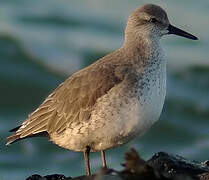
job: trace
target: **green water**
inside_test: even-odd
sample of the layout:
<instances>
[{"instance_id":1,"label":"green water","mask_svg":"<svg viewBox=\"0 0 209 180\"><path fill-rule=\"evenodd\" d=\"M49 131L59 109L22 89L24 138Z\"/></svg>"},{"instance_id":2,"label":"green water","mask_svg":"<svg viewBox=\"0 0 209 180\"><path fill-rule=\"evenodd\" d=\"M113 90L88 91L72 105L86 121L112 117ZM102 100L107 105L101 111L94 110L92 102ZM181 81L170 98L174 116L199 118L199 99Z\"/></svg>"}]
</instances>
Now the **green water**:
<instances>
[{"instance_id":1,"label":"green water","mask_svg":"<svg viewBox=\"0 0 209 180\"><path fill-rule=\"evenodd\" d=\"M62 173L68 176L77 176L84 173L82 153L71 152L60 148L45 139L39 138L27 139L6 148L4 140L9 134L8 130L17 126L26 118L28 113L32 112L56 86L72 73L115 49L119 47L123 40L123 30L126 19L131 10L148 1L103 0L69 1L65 0L14 0L10 1L0 0L0 123L0 180L19 180L36 173L43 175L57 173ZM208 159L209 153L209 62L208 54L209 46L208 20L209 16L209 2L205 0L200 2L193 0L183 2L179 0L169 1L149 1L164 6L167 10L172 23L198 36L200 41L192 41L177 37L168 37L161 40L168 60L168 77L166 102L160 119L142 138L134 140L122 147L107 151L107 160L110 167L120 169L123 161L123 153L131 147L135 147L143 158L148 158L156 151L165 151L181 155L191 159L200 160ZM101 163L99 153L92 153L91 158L93 171L97 170Z\"/></svg>"}]
</instances>

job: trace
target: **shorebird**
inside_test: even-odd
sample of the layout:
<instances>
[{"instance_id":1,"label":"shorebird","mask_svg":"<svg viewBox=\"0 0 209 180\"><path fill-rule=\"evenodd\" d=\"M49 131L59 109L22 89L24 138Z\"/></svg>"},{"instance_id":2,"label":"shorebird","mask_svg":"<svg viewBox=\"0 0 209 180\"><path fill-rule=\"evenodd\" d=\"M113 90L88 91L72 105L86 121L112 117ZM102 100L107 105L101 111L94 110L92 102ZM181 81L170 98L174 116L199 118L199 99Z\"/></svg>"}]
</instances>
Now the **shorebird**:
<instances>
[{"instance_id":1,"label":"shorebird","mask_svg":"<svg viewBox=\"0 0 209 180\"><path fill-rule=\"evenodd\" d=\"M171 25L165 11L161 7L151 4L147 4L133 11L129 16L125 30L125 39L123 45L118 49L85 68L75 73L56 88L35 111L31 113L25 121L18 127L11 130L14 134L6 138L7 145L25 138L37 136L46 136L57 145L70 150L83 152L85 161L86 173L90 175L89 152L101 151L102 166L106 168L105 150L125 144L138 135L141 135L149 129L151 125L158 120L162 110L166 93L166 61L160 45L160 40L163 35L173 34L197 41L196 37Z\"/></svg>"}]
</instances>

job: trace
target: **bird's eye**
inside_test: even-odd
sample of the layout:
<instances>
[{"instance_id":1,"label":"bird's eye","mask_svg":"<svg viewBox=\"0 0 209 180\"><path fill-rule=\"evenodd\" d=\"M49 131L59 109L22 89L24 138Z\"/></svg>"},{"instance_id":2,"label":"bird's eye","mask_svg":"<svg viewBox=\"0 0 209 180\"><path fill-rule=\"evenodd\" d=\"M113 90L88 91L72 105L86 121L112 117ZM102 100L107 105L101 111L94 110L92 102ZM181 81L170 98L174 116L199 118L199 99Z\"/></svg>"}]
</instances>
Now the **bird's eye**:
<instances>
[{"instance_id":1,"label":"bird's eye","mask_svg":"<svg viewBox=\"0 0 209 180\"><path fill-rule=\"evenodd\" d=\"M159 21L155 18L151 18L149 21L153 23L155 23Z\"/></svg>"}]
</instances>

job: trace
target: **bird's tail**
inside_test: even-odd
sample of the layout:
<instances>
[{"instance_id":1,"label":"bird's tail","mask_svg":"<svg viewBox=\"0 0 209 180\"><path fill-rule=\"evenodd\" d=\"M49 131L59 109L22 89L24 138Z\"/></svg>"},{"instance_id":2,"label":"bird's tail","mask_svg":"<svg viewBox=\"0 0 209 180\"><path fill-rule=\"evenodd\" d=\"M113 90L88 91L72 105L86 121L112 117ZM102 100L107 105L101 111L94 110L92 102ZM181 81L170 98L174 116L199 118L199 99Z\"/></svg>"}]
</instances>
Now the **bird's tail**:
<instances>
[{"instance_id":1,"label":"bird's tail","mask_svg":"<svg viewBox=\"0 0 209 180\"><path fill-rule=\"evenodd\" d=\"M16 133L6 138L6 144L7 146L17 141L20 137L20 135L17 135ZM22 126L18 126L18 127L12 129L8 132L15 132Z\"/></svg>"},{"instance_id":2,"label":"bird's tail","mask_svg":"<svg viewBox=\"0 0 209 180\"><path fill-rule=\"evenodd\" d=\"M7 137L6 140L6 144L7 146L19 140L21 140L20 135L14 134L12 135Z\"/></svg>"},{"instance_id":3,"label":"bird's tail","mask_svg":"<svg viewBox=\"0 0 209 180\"><path fill-rule=\"evenodd\" d=\"M10 130L10 132L14 132L15 133L11 135L6 138L6 145L9 145L15 142L29 137L42 136L48 136L47 129L47 123L50 118L51 118L53 109L50 109L51 104L53 103L52 98L53 98L51 94L39 107L39 108L29 115L27 119L19 126L15 128Z\"/></svg>"},{"instance_id":4,"label":"bird's tail","mask_svg":"<svg viewBox=\"0 0 209 180\"><path fill-rule=\"evenodd\" d=\"M26 136L27 137L21 137L21 135L16 133L12 135L7 137L6 140L6 146L7 146L16 142L20 140L22 140L26 138L35 137L47 137L49 136L47 132L39 132L39 133ZM12 130L14 130L12 129L11 131L10 129L10 132L14 132ZM15 128L14 129L17 129L18 128L19 130L19 127Z\"/></svg>"}]
</instances>

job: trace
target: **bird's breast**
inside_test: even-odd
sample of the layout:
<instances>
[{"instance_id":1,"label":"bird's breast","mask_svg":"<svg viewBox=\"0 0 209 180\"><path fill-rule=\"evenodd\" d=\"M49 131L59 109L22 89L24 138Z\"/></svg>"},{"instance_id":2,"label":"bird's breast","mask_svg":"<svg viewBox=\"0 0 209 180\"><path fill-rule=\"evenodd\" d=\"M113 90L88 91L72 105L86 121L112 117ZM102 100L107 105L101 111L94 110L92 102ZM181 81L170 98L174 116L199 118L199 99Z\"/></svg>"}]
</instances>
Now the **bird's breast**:
<instances>
[{"instance_id":1,"label":"bird's breast","mask_svg":"<svg viewBox=\"0 0 209 180\"><path fill-rule=\"evenodd\" d=\"M90 132L96 132L92 135L100 139L100 144L95 145L95 149L106 149L110 148L126 143L137 135L142 135L159 117L161 113L164 102L166 90L166 68L165 64L156 65L159 67L154 66L138 78L132 78L132 83L122 83L113 89L107 94L97 101L96 109L92 112L91 121L92 127L96 127ZM136 79L136 82L133 81Z\"/></svg>"},{"instance_id":2,"label":"bird's breast","mask_svg":"<svg viewBox=\"0 0 209 180\"><path fill-rule=\"evenodd\" d=\"M165 62L161 62L161 63L148 68L148 72L143 75L141 79L139 79L138 86L137 96L136 97L138 110L136 114L136 121L138 121L138 130L137 130L139 134L143 134L155 121L157 121L161 113L164 103L166 92L166 66Z\"/></svg>"}]
</instances>

